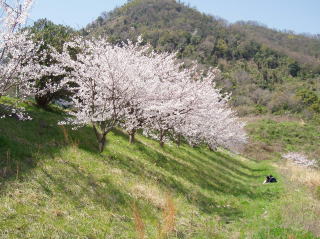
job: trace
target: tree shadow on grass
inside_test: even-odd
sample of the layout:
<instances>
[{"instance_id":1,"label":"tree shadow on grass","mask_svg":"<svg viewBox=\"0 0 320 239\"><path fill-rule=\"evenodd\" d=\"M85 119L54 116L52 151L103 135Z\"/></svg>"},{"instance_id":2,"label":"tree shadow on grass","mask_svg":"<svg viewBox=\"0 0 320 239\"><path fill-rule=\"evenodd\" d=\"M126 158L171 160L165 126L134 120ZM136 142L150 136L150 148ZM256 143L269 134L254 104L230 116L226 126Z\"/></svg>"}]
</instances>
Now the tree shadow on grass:
<instances>
[{"instance_id":1,"label":"tree shadow on grass","mask_svg":"<svg viewBox=\"0 0 320 239\"><path fill-rule=\"evenodd\" d=\"M0 181L4 184L5 182L14 180L17 178L17 174L23 174L36 166L43 158L53 158L64 148L72 146L75 146L92 153L97 153L97 148L95 142L94 133L90 127L84 127L77 131L71 130L71 127L62 128L56 124L61 120L62 116L55 113L49 112L42 110L38 110L30 113L33 119L30 121L19 121L13 118L0 119Z\"/></svg>"},{"instance_id":2,"label":"tree shadow on grass","mask_svg":"<svg viewBox=\"0 0 320 239\"><path fill-rule=\"evenodd\" d=\"M109 175L93 175L85 168L80 167L77 163L66 161L63 162L58 162L62 164L50 169L41 168L42 177L40 177L36 180L38 184L47 195L54 200L58 200L57 204L63 200L63 204L71 205L78 211L87 211L89 207L89 211L100 210L100 208L104 208L106 212L106 224L112 223L113 219L119 220L122 223L134 223L131 213L133 205L138 205L140 211L156 219L157 216L153 208L148 204L134 197L123 187ZM107 215L109 215L113 218L109 221ZM56 202L50 202L54 204Z\"/></svg>"},{"instance_id":3,"label":"tree shadow on grass","mask_svg":"<svg viewBox=\"0 0 320 239\"><path fill-rule=\"evenodd\" d=\"M243 164L242 170L238 169L237 160L232 160L227 163L220 161L227 161L229 158L222 154L209 155L204 155L206 162L205 164L199 155L192 152L188 152L192 156L186 157L181 153L173 152L169 151L171 150L155 148L154 145L146 145L139 140L133 145L129 146L128 151L116 153L111 160L107 159L105 163L116 168L120 168L130 173L143 176L146 181L153 180L166 190L169 190L175 193L180 194L184 197L192 204L199 208L203 212L209 214L216 213L223 217L241 217L241 211L235 208L220 209L213 197L209 196L212 193L231 195L237 197L241 196L250 199L266 198L264 194L260 192L256 192L252 186L246 182L252 183L253 180L259 176L253 174L250 167ZM133 151L139 154L139 160L130 157Z\"/></svg>"},{"instance_id":4,"label":"tree shadow on grass","mask_svg":"<svg viewBox=\"0 0 320 239\"><path fill-rule=\"evenodd\" d=\"M53 173L43 168L42 167L42 172L45 176L48 182L38 181L39 185L50 195L56 193L60 193L62 197L66 196L75 207L79 208L83 208L87 206L89 201L96 204L101 205L111 211L118 212L129 208L132 204L132 198L125 192L121 190L119 186L115 185L109 177L105 176L99 179L95 178L92 174L88 174L80 169L78 165L70 162L65 162L64 165L59 174ZM48 183L55 189L51 190L48 186ZM76 186L69 183L71 182L76 182Z\"/></svg>"},{"instance_id":5,"label":"tree shadow on grass","mask_svg":"<svg viewBox=\"0 0 320 239\"><path fill-rule=\"evenodd\" d=\"M254 175L254 169L250 168L243 164L240 160L236 160L229 156L219 152L211 153L210 153L203 151L205 150L201 151L199 150L196 155L196 153L184 148L183 150L187 152L191 157L189 158L194 158L198 159L197 162L193 161L192 160L193 163L202 164L202 166L210 166L214 168L222 168L226 173L230 173L233 177L239 178L239 180L244 181L250 181L253 179L259 178L261 176Z\"/></svg>"},{"instance_id":6,"label":"tree shadow on grass","mask_svg":"<svg viewBox=\"0 0 320 239\"><path fill-rule=\"evenodd\" d=\"M230 160L222 154L217 153L213 153L209 154L203 153L199 148L199 152L192 151L185 148L179 148L179 150L175 151L166 147L165 151L173 154L177 155L177 157L182 159L188 162L196 167L201 168L201 170L205 171L209 174L212 169L218 169L223 171L231 175L235 179L237 179L240 183L245 181L249 181L253 178L256 178L260 176L255 176L251 174L247 173L247 171L251 172L251 169L247 167L242 167L242 165L237 163L239 161Z\"/></svg>"},{"instance_id":7,"label":"tree shadow on grass","mask_svg":"<svg viewBox=\"0 0 320 239\"><path fill-rule=\"evenodd\" d=\"M191 177L187 179L187 183L183 182L186 180L185 175L182 176L178 174L182 172L173 167L172 160L168 160L169 165L165 166L159 164L161 160L157 162L155 167L146 167L146 164L131 158L125 154L117 154L117 157L110 161L105 163L108 165L112 165L112 167L119 168L133 174L143 175L146 181L152 180L162 187L164 191L170 191L175 194L178 194L182 196L187 199L189 203L195 205L198 209L204 213L209 214L218 213L222 218L226 218L230 216L235 217L235 216L240 217L242 212L236 208L219 208L219 203L199 190L199 184L203 184L200 186L209 190L219 190L218 186L202 179L206 176L202 176L201 179L194 182L195 177ZM168 170L167 166L172 169L174 173L167 171ZM162 158L166 158L162 155L158 155ZM188 169L186 173L190 172Z\"/></svg>"},{"instance_id":8,"label":"tree shadow on grass","mask_svg":"<svg viewBox=\"0 0 320 239\"><path fill-rule=\"evenodd\" d=\"M113 161L108 156L105 160L106 165L111 165L116 168L120 168L130 173L139 175L147 181L151 179L158 183L165 189L181 195L205 214L217 214L228 220L234 217L241 217L241 211L236 208L219 208L218 204L210 194L214 193L245 197L255 199L264 196L257 193L245 183L258 176L254 175L254 170L239 161L220 153L210 154L204 151L188 149L184 146L174 151L167 147L160 149L154 141L146 140L150 145L138 140L134 145L127 144L128 136L121 131L116 129L113 133L120 139L119 147L128 147L129 151L120 150L111 154ZM37 111L33 121L21 122L11 119L0 120L0 166L1 170L6 167L6 175L0 179L4 183L15 179L17 173L22 174L35 167L44 158L55 158L64 147L74 146L98 156L95 136L89 126L74 132L67 127L65 132L61 127L57 126L57 122L61 120L61 116L48 112L41 112L41 114ZM63 170L56 175L43 169L43 173L46 177L57 190L74 202L76 206L81 207L85 205L84 197L90 197L90 200L114 211L128 209L132 199L125 191L115 184L107 176L98 182L93 175L83 173L77 166L69 162ZM75 178L79 179L78 191L68 188L68 182ZM54 193L45 182L39 180L39 184L49 196ZM131 153L138 155L139 160L133 159Z\"/></svg>"}]
</instances>

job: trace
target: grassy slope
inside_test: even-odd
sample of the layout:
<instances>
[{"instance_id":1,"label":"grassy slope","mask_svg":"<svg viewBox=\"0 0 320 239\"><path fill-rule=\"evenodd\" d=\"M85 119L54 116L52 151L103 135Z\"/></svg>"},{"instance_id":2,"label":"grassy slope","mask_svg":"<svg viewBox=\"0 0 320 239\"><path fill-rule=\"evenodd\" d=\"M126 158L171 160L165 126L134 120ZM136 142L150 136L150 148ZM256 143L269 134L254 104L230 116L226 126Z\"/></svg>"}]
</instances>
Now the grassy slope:
<instances>
[{"instance_id":1,"label":"grassy slope","mask_svg":"<svg viewBox=\"0 0 320 239\"><path fill-rule=\"evenodd\" d=\"M253 144L250 144L247 150L250 155L257 158L281 158L281 153L292 152L302 152L309 156L310 159L315 159L320 163L319 153L320 155L320 128L319 124L311 121L305 122L301 120L293 119L287 119L283 117L279 117L265 116L264 118L251 121L248 125L247 129L252 139Z\"/></svg>"},{"instance_id":2,"label":"grassy slope","mask_svg":"<svg viewBox=\"0 0 320 239\"><path fill-rule=\"evenodd\" d=\"M136 238L135 218L141 218L145 226L146 238L157 238L159 228L165 228L163 211L169 208L176 213L175 231L167 238L288 238L291 234L298 238L315 238L302 232L302 227L288 223L283 219L283 212L289 208L287 202L298 196L287 193L281 176L276 173L272 167L265 162L256 162L247 160L224 151L214 153L202 148L191 148L185 145L178 147L174 145L167 145L162 150L156 142L138 135L136 144L129 146L127 136L120 131L111 132L105 153L101 155L97 154L95 139L91 129L85 128L78 131L67 130L68 138L56 124L62 118L61 114L39 110L29 106L33 121L19 122L14 119L0 119L0 238ZM280 178L281 183L272 185L262 185L263 177L270 172ZM172 199L175 209L167 205ZM300 191L299 195L304 199L304 194Z\"/></svg>"}]
</instances>

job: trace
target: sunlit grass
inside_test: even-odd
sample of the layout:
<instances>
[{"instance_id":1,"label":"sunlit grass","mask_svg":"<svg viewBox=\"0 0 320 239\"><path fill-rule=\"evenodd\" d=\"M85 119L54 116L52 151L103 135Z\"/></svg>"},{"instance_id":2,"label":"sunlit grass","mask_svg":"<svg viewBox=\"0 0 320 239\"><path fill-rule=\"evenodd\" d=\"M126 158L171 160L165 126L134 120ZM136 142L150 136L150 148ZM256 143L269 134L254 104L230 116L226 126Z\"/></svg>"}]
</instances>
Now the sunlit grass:
<instances>
[{"instance_id":1,"label":"sunlit grass","mask_svg":"<svg viewBox=\"0 0 320 239\"><path fill-rule=\"evenodd\" d=\"M292 234L297 238L315 238L306 236L304 227L292 226L283 218L284 201L291 200L294 204L294 195L286 192L282 178L268 162L258 162L234 155L224 150L212 152L204 148L193 148L186 145L177 146L169 142L163 149L156 142L138 134L136 144L129 144L127 135L119 129L108 135L108 143L103 154L99 154L94 134L90 127L75 131L57 126L57 122L62 119L61 114L39 110L29 106L33 121L20 122L10 118L0 120L0 168L7 168L6 174L0 171L0 238L140 238L183 238L287 238ZM274 174L279 180L279 184L261 185L266 174Z\"/></svg>"}]
</instances>

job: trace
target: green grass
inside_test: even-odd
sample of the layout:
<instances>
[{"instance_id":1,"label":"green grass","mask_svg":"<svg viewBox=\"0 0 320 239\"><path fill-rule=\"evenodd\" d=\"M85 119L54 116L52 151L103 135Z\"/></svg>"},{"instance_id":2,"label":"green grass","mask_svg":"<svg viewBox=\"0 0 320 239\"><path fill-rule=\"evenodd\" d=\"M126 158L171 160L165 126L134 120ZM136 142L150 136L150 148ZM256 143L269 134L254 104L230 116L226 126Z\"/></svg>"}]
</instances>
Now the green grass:
<instances>
[{"instance_id":1,"label":"green grass","mask_svg":"<svg viewBox=\"0 0 320 239\"><path fill-rule=\"evenodd\" d=\"M287 192L282 176L267 162L258 162L246 159L223 150L212 152L204 148L192 148L186 145L178 146L168 143L164 148L160 148L157 142L139 135L135 144L128 144L128 137L120 130L114 130L108 137L108 143L103 154L98 154L95 137L90 127L74 131L68 129L68 139L64 136L63 131L56 123L63 118L61 111L47 112L36 108L31 105L26 105L33 118L32 121L20 122L12 118L0 119L0 238L137 238L133 209L135 204L145 226L146 238L157 238L158 232L164 220L163 211L166 206L166 198L171 197L175 206L175 230L169 234L167 238L287 238L292 235L296 238L315 238L302 227L287 222L283 216L286 201L296 196ZM265 175L272 173L281 183L269 185L262 185Z\"/></svg>"},{"instance_id":2,"label":"green grass","mask_svg":"<svg viewBox=\"0 0 320 239\"><path fill-rule=\"evenodd\" d=\"M273 153L274 157L280 158L281 154L285 152L303 152L310 156L311 158L319 160L320 148L320 126L310 121L308 122L286 121L278 122L273 120L267 119L262 119L264 120L259 120L249 123L247 127L248 130L253 142L257 143L260 148L265 151ZM258 147L254 149L259 150Z\"/></svg>"},{"instance_id":3,"label":"green grass","mask_svg":"<svg viewBox=\"0 0 320 239\"><path fill-rule=\"evenodd\" d=\"M261 120L249 126L251 130L252 134L256 140L271 144L272 143L281 143L286 150L300 150L313 151L320 146L320 135L319 128L310 122L306 123L296 122L278 122L271 120Z\"/></svg>"}]
</instances>

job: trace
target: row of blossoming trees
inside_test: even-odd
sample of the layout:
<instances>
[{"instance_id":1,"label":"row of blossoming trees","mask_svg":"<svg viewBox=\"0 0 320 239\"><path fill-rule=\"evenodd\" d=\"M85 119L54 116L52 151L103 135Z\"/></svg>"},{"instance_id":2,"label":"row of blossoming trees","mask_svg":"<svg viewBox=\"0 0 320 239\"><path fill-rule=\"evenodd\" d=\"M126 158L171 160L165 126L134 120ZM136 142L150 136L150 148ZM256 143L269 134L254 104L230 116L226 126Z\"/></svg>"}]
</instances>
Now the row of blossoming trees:
<instances>
[{"instance_id":1,"label":"row of blossoming trees","mask_svg":"<svg viewBox=\"0 0 320 239\"><path fill-rule=\"evenodd\" d=\"M168 138L178 141L183 138L192 145L206 144L212 149L221 146L237 151L247 140L244 125L236 116L234 111L228 106L229 96L221 94L214 86L214 80L217 70L211 69L204 74L198 71L196 65L191 68L185 68L182 63L178 63L174 53L158 53L152 50L149 45L142 45L142 40L138 39L137 43L128 42L117 45L112 45L103 39L87 39L79 36L71 42L65 44L62 52L51 49L49 55L54 63L47 67L38 63L44 58L48 58L45 53L37 56L36 52L39 47L29 40L25 32L17 31L13 29L23 22L25 15L32 1L25 1L24 7L16 8L13 12L5 8L7 19L1 22L9 37L1 34L1 50L3 54L1 61L1 69L9 73L0 73L0 96L6 94L9 88L16 86L26 95L43 94L64 88L71 92L70 100L73 104L73 109L70 113L70 117L59 124L71 124L76 128L80 126L92 125L99 144L99 151L102 152L105 146L107 134L116 127L123 127L129 133L131 143L137 130L141 130L146 134L159 140L161 147ZM58 83L48 83L47 88L41 92L34 90L32 79L36 79L45 75L59 75L63 75L64 79ZM7 5L4 0L0 0L1 7ZM27 44L27 48L21 46ZM17 45L11 43L16 41Z\"/></svg>"}]
</instances>

